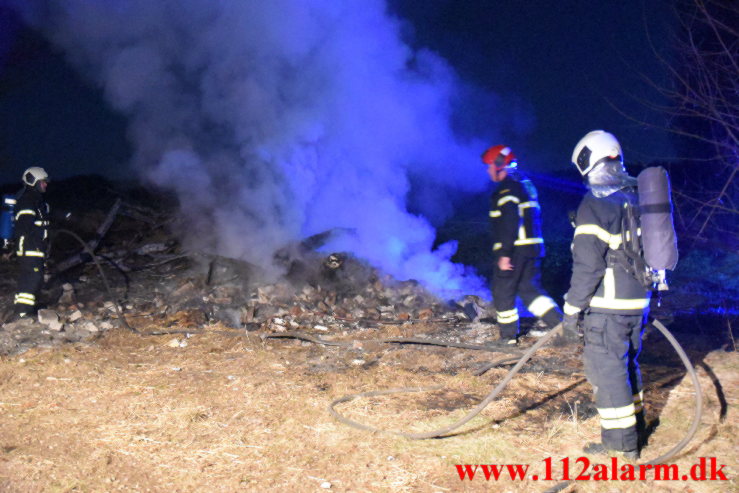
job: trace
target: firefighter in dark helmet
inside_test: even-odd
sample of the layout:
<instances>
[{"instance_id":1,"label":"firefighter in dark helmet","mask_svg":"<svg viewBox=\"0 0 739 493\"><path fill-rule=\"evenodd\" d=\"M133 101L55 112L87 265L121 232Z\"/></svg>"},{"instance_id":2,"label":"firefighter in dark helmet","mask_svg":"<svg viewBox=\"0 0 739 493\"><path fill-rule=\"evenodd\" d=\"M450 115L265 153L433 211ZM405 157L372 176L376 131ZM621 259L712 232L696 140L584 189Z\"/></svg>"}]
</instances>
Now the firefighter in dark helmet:
<instances>
[{"instance_id":1,"label":"firefighter in dark helmet","mask_svg":"<svg viewBox=\"0 0 739 493\"><path fill-rule=\"evenodd\" d=\"M622 221L627 201L636 202L636 180L627 174L623 165L621 146L614 136L599 129L589 133L579 141L572 154L572 162L587 181L588 191L578 208L572 246L573 270L564 308L564 331L571 335L578 331L581 316L584 339L584 365L587 378L593 387L601 426L601 443L591 443L585 447L585 452L610 454L616 450L631 459L639 458L639 439L644 430L643 397L641 377L637 360L641 347L641 338L651 294L618 260L622 246Z\"/></svg>"},{"instance_id":2,"label":"firefighter in dark helmet","mask_svg":"<svg viewBox=\"0 0 739 493\"><path fill-rule=\"evenodd\" d=\"M541 231L540 208L536 188L517 168L516 157L508 146L498 145L485 150L481 159L487 166L490 179L498 185L491 197L490 218L493 240L492 250L495 258L492 286L493 301L496 311L501 340L509 344L516 344L519 331L519 315L516 305L516 296L520 297L530 312L540 318L550 330L561 321L562 314L555 302L542 291L540 284L540 260L545 251ZM544 332L531 331L531 335L542 336Z\"/></svg>"},{"instance_id":3,"label":"firefighter in dark helmet","mask_svg":"<svg viewBox=\"0 0 739 493\"><path fill-rule=\"evenodd\" d=\"M43 195L46 191L49 177L45 170L39 167L31 167L24 172L22 178L24 186L18 195L15 210L15 239L17 248L18 264L18 275L17 290L14 301L14 309L17 317L25 317L35 313L37 304L37 298L44 279L44 269L48 245L49 209Z\"/></svg>"}]
</instances>

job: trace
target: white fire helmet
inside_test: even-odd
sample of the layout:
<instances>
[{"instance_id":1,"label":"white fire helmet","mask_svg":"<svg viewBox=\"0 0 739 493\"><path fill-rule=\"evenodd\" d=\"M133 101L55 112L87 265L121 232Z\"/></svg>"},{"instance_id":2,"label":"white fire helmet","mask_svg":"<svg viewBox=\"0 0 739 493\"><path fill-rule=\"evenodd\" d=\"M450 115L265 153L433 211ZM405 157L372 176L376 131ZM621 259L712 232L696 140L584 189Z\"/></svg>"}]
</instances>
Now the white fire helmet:
<instances>
[{"instance_id":1,"label":"white fire helmet","mask_svg":"<svg viewBox=\"0 0 739 493\"><path fill-rule=\"evenodd\" d=\"M48 181L49 177L47 173L43 168L39 167L31 167L24 171L22 178L23 183L31 187L35 186L39 181Z\"/></svg>"},{"instance_id":2,"label":"white fire helmet","mask_svg":"<svg viewBox=\"0 0 739 493\"><path fill-rule=\"evenodd\" d=\"M623 160L621 147L617 139L611 134L602 130L594 130L585 135L577 144L572 154L571 161L575 165L582 176L587 175L597 165L604 162L618 159L623 165Z\"/></svg>"}]
</instances>

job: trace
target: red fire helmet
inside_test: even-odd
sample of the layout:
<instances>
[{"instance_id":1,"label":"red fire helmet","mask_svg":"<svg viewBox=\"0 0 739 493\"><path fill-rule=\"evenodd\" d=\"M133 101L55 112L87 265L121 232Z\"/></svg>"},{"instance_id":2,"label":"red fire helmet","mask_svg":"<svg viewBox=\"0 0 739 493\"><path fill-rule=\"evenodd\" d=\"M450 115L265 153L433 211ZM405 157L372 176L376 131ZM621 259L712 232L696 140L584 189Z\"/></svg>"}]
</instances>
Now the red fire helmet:
<instances>
[{"instance_id":1,"label":"red fire helmet","mask_svg":"<svg viewBox=\"0 0 739 493\"><path fill-rule=\"evenodd\" d=\"M516 166L517 163L515 155L508 146L502 145L496 145L486 150L481 157L483 163L494 166L499 170L508 167Z\"/></svg>"}]
</instances>

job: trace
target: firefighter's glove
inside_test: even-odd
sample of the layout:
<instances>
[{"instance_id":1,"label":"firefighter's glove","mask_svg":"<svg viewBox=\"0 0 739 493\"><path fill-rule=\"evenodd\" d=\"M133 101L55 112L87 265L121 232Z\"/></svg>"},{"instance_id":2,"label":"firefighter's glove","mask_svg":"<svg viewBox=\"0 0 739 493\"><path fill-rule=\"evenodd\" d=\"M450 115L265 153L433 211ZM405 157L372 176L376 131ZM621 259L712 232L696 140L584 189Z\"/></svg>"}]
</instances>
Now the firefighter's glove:
<instances>
[{"instance_id":1,"label":"firefighter's glove","mask_svg":"<svg viewBox=\"0 0 739 493\"><path fill-rule=\"evenodd\" d=\"M565 314L562 322L563 326L563 337L567 342L574 343L579 343L583 334L580 328L580 313L575 314Z\"/></svg>"}]
</instances>

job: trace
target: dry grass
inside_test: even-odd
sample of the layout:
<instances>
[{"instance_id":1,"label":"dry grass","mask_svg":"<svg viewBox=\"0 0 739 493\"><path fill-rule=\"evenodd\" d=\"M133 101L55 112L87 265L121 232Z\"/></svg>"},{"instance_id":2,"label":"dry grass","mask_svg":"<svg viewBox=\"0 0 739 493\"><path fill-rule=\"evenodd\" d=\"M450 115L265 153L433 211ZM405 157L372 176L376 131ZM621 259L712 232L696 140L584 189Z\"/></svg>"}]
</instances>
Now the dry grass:
<instances>
[{"instance_id":1,"label":"dry grass","mask_svg":"<svg viewBox=\"0 0 739 493\"><path fill-rule=\"evenodd\" d=\"M545 400L562 389L588 390L580 380L531 373L519 375L501 399L454 436L441 440L411 441L392 436L362 432L334 421L325 409L332 400L346 394L391 387L441 385L452 390L435 394L408 394L356 400L339 407L342 414L368 424L407 431L433 428L453 422L488 392L503 370L476 377L463 373L443 373L454 350L396 349L361 357L380 361L366 370L350 362L359 356L341 349L208 333L187 338L184 348L172 343L174 336L142 337L113 331L95 345L75 345L52 350L37 350L0 361L0 491L27 492L65 492L136 491L169 492L236 491L321 491L329 482L333 491L541 491L554 483L527 481L460 481L453 464L478 463L530 464L541 472L543 458L579 457L582 443L599 438L597 418L576 422L574 415L557 411L572 390ZM719 422L720 405L713 385L701 370L707 408L698 437L676 462L686 468L700 457L718 456L732 479L736 474L737 353L723 353L706 359L721 382L729 406L725 421ZM676 388L662 414L662 423L645 454L648 459L668 449L686 429L692 395L689 381ZM684 482L607 483L580 483L578 491L728 491L737 487L735 479L729 484ZM341 372L309 372L309 362L330 358L348 361ZM521 398L531 403L526 411L519 410ZM408 330L397 330L398 335L411 335ZM490 355L475 355L482 361Z\"/></svg>"}]
</instances>

